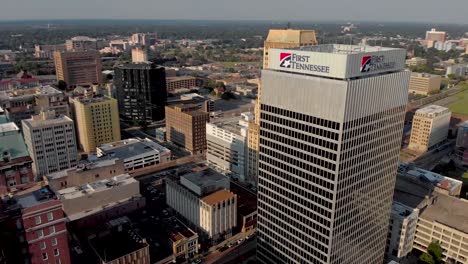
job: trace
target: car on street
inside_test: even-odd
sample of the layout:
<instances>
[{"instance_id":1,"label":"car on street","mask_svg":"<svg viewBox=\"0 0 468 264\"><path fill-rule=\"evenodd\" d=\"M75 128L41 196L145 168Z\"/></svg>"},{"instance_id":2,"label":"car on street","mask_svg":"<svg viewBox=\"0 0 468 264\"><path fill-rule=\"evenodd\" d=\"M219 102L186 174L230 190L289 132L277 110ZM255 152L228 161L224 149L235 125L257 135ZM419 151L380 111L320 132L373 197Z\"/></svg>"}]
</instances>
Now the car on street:
<instances>
[{"instance_id":1,"label":"car on street","mask_svg":"<svg viewBox=\"0 0 468 264\"><path fill-rule=\"evenodd\" d=\"M218 249L219 252L223 252L229 248L228 246L224 246Z\"/></svg>"}]
</instances>

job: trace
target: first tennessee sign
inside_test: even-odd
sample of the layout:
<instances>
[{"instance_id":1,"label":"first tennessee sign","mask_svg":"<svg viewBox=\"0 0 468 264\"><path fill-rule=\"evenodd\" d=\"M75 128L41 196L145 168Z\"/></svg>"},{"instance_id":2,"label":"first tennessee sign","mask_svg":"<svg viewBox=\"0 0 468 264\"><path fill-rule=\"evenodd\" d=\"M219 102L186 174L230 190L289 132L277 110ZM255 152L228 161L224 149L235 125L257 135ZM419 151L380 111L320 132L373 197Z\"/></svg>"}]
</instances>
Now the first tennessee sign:
<instances>
[{"instance_id":1,"label":"first tennessee sign","mask_svg":"<svg viewBox=\"0 0 468 264\"><path fill-rule=\"evenodd\" d=\"M330 67L321 65L313 64L311 61L311 56L301 55L293 53L281 52L279 55L280 62L279 67L287 69L299 70L304 71L324 73L330 73Z\"/></svg>"}]
</instances>

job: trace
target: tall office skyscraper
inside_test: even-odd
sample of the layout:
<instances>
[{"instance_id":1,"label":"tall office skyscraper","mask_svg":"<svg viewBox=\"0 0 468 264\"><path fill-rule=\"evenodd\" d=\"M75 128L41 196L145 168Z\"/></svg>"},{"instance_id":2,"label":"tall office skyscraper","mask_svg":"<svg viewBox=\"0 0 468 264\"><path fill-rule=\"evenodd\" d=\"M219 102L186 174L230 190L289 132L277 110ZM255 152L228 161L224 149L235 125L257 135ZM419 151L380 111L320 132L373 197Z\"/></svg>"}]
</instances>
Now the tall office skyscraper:
<instances>
[{"instance_id":1,"label":"tall office skyscraper","mask_svg":"<svg viewBox=\"0 0 468 264\"><path fill-rule=\"evenodd\" d=\"M147 122L163 120L165 117L165 108L167 101L167 97L165 73L165 68L157 66L151 63L135 63L121 65L115 68L115 74L114 83L116 87L120 115L129 120L142 121L147 121Z\"/></svg>"},{"instance_id":2,"label":"tall office skyscraper","mask_svg":"<svg viewBox=\"0 0 468 264\"><path fill-rule=\"evenodd\" d=\"M320 45L293 49L269 49L269 68L262 72L262 102L261 106L258 202L258 241L257 256L260 263L325 263L342 264L383 263L389 217L395 181L410 73L404 70L405 50L386 48L343 45Z\"/></svg>"},{"instance_id":3,"label":"tall office skyscraper","mask_svg":"<svg viewBox=\"0 0 468 264\"><path fill-rule=\"evenodd\" d=\"M270 48L293 48L303 46L317 45L318 44L314 30L304 30L282 29L271 29L264 43L264 48L263 67L264 69L268 68L269 63L268 56ZM259 127L261 98L261 83L258 90L258 97L255 109L255 122L251 122L249 125L248 140L248 156L247 171L248 177L251 182L257 182L258 168L259 134L260 125Z\"/></svg>"}]
</instances>

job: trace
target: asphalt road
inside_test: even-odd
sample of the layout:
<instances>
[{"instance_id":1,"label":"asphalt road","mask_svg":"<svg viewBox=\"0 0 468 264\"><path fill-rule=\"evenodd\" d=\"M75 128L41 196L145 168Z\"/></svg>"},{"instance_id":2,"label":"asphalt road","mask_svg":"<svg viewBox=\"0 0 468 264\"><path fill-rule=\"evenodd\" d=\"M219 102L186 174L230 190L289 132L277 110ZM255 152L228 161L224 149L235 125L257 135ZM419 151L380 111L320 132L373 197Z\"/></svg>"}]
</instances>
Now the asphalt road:
<instances>
[{"instance_id":1,"label":"asphalt road","mask_svg":"<svg viewBox=\"0 0 468 264\"><path fill-rule=\"evenodd\" d=\"M223 252L216 251L205 258L203 261L204 264L220 264L237 263L237 258L241 256L247 257L251 252L256 250L256 240L252 239L236 247L232 247Z\"/></svg>"},{"instance_id":2,"label":"asphalt road","mask_svg":"<svg viewBox=\"0 0 468 264\"><path fill-rule=\"evenodd\" d=\"M453 151L454 140L449 141L451 142L446 143L447 147L441 150L436 152L436 151L429 152L421 156L414 160L415 165L418 167L428 170L432 170L440 161L443 157L447 155L452 151Z\"/></svg>"}]
</instances>

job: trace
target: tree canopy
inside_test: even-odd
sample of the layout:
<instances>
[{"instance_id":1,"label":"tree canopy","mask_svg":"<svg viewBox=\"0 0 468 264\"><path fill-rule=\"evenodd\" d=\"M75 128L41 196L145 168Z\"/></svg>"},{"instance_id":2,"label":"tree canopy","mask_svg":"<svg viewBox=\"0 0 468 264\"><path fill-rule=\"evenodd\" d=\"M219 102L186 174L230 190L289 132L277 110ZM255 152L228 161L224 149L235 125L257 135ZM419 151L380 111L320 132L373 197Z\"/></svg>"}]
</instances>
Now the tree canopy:
<instances>
[{"instance_id":1,"label":"tree canopy","mask_svg":"<svg viewBox=\"0 0 468 264\"><path fill-rule=\"evenodd\" d=\"M426 252L421 255L419 259L419 263L424 264L442 264L443 262L443 250L440 244L440 242L436 241L432 241L429 245Z\"/></svg>"}]
</instances>

